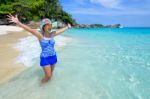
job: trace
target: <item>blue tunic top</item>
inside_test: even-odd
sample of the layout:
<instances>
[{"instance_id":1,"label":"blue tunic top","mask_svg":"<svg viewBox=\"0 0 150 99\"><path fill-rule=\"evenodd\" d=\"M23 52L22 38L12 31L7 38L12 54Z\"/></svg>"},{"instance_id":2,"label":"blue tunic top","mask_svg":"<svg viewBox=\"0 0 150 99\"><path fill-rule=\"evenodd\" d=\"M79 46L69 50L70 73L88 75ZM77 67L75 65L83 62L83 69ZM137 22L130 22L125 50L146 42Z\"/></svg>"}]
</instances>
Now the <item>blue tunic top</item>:
<instances>
[{"instance_id":1,"label":"blue tunic top","mask_svg":"<svg viewBox=\"0 0 150 99\"><path fill-rule=\"evenodd\" d=\"M53 37L54 36L47 38L48 37L43 37L43 39L39 40L39 41L42 51L40 55L41 57L45 57L52 56L56 55L56 52L54 47L55 43L55 41Z\"/></svg>"},{"instance_id":2,"label":"blue tunic top","mask_svg":"<svg viewBox=\"0 0 150 99\"><path fill-rule=\"evenodd\" d=\"M56 55L56 52L54 48L55 42L54 38L45 38L45 37L39 41L40 43L40 44L42 51L40 55L41 57L45 57L52 56Z\"/></svg>"}]
</instances>

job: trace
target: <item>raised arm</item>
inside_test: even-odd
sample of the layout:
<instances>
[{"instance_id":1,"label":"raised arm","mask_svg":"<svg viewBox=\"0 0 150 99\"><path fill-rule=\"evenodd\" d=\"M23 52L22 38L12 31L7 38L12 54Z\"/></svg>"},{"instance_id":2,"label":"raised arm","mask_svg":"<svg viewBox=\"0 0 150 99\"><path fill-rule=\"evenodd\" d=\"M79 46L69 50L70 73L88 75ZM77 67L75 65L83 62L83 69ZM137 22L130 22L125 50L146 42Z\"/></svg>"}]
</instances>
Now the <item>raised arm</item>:
<instances>
[{"instance_id":1,"label":"raised arm","mask_svg":"<svg viewBox=\"0 0 150 99\"><path fill-rule=\"evenodd\" d=\"M66 30L72 27L71 26L70 24L66 24L68 25L56 31L57 32L53 35L56 36L62 33Z\"/></svg>"},{"instance_id":2,"label":"raised arm","mask_svg":"<svg viewBox=\"0 0 150 99\"><path fill-rule=\"evenodd\" d=\"M42 34L37 31L34 29L33 29L26 25L21 23L18 19L17 15L13 16L11 14L6 16L8 16L7 20L8 18L9 22L11 22L15 23L19 26L23 28L25 30L29 32L35 36L39 39L42 39Z\"/></svg>"}]
</instances>

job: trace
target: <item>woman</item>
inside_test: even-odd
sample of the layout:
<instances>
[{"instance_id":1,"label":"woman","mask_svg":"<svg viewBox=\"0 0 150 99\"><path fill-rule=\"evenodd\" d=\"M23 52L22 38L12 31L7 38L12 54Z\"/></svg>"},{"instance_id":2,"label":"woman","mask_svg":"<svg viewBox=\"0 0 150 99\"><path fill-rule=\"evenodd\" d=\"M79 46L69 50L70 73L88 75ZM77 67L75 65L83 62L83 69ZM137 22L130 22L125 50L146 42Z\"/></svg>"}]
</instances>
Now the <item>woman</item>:
<instances>
[{"instance_id":1,"label":"woman","mask_svg":"<svg viewBox=\"0 0 150 99\"><path fill-rule=\"evenodd\" d=\"M34 29L33 29L26 25L21 23L18 19L17 15L13 16L11 14L6 16L8 16L9 23L10 22L16 23L19 26L23 28L25 30L29 32L38 38L40 45L42 50L40 56L40 65L43 69L45 74L45 77L41 79L41 84L43 84L49 81L51 77L56 63L57 63L57 59L56 52L54 48L55 42L54 37L62 33L69 28L71 28L71 25L69 24L63 28L59 29L59 30L54 32L50 32L52 28L52 24L50 20L47 18L41 20L40 25L40 30L39 32Z\"/></svg>"}]
</instances>

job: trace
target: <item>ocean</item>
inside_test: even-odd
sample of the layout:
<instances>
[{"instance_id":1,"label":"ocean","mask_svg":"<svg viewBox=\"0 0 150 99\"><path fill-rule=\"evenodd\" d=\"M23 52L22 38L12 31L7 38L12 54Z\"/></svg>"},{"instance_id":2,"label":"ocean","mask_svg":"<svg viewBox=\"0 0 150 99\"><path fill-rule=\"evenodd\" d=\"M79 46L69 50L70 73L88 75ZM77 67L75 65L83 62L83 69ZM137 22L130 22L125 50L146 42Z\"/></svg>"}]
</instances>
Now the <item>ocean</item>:
<instances>
[{"instance_id":1,"label":"ocean","mask_svg":"<svg viewBox=\"0 0 150 99\"><path fill-rule=\"evenodd\" d=\"M150 99L150 28L73 28L66 31L61 35L67 38L73 38L59 50L57 51L58 61L57 65L56 65L52 79L43 87L39 86L39 81L44 75L42 69L39 65L39 57L34 57L32 62L34 62L29 68L6 83L0 86L0 99ZM27 54L32 56L37 53L33 53ZM36 50L34 48L29 50ZM36 52L38 53L39 49Z\"/></svg>"}]
</instances>

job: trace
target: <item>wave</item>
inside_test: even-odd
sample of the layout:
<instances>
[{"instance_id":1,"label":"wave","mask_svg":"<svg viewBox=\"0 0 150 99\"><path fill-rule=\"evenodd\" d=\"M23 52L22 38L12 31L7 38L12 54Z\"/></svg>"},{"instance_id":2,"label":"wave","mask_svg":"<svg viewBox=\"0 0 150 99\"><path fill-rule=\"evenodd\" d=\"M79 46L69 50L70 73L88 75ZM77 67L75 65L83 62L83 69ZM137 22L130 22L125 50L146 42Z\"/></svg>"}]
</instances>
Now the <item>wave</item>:
<instances>
[{"instance_id":1,"label":"wave","mask_svg":"<svg viewBox=\"0 0 150 99\"><path fill-rule=\"evenodd\" d=\"M33 66L37 61L40 55L41 50L39 42L37 38L31 35L32 36L24 37L26 38L21 38L18 43L13 47L17 48L21 53L20 54L16 59L16 63L20 63L28 67ZM54 38L56 42L56 46L55 46L57 50L63 46L65 46L68 42L69 40L70 42L71 38L59 35L60 36L58 36Z\"/></svg>"},{"instance_id":2,"label":"wave","mask_svg":"<svg viewBox=\"0 0 150 99\"><path fill-rule=\"evenodd\" d=\"M22 28L15 26L11 26L3 25L1 26L0 27L0 31L1 29L0 34L0 35L9 34L7 33L19 32L23 30ZM13 31L14 32L12 32L12 31Z\"/></svg>"}]
</instances>

